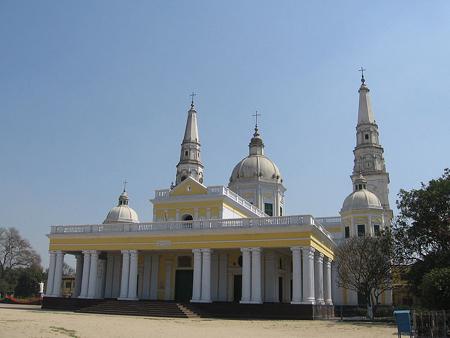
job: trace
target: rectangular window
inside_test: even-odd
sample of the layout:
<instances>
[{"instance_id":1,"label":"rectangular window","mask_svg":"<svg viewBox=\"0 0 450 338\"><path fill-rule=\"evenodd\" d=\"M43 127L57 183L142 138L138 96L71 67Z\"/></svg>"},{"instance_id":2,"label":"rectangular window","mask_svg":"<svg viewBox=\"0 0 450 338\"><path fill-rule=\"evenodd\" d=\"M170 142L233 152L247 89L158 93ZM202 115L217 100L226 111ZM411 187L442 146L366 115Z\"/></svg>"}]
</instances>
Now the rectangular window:
<instances>
[{"instance_id":1,"label":"rectangular window","mask_svg":"<svg viewBox=\"0 0 450 338\"><path fill-rule=\"evenodd\" d=\"M374 235L378 237L380 236L380 225L376 224L373 225L374 229Z\"/></svg>"},{"instance_id":2,"label":"rectangular window","mask_svg":"<svg viewBox=\"0 0 450 338\"><path fill-rule=\"evenodd\" d=\"M272 216L273 216L273 204L271 203L264 203L264 210L267 215Z\"/></svg>"},{"instance_id":3,"label":"rectangular window","mask_svg":"<svg viewBox=\"0 0 450 338\"><path fill-rule=\"evenodd\" d=\"M349 238L350 236L350 230L348 226L346 226L345 229L345 238Z\"/></svg>"},{"instance_id":4,"label":"rectangular window","mask_svg":"<svg viewBox=\"0 0 450 338\"><path fill-rule=\"evenodd\" d=\"M70 289L71 287L71 282L70 281L66 281L65 286L66 289Z\"/></svg>"},{"instance_id":5,"label":"rectangular window","mask_svg":"<svg viewBox=\"0 0 450 338\"><path fill-rule=\"evenodd\" d=\"M365 226L364 224L361 224L357 225L357 231L358 237L364 237L365 235Z\"/></svg>"}]
</instances>

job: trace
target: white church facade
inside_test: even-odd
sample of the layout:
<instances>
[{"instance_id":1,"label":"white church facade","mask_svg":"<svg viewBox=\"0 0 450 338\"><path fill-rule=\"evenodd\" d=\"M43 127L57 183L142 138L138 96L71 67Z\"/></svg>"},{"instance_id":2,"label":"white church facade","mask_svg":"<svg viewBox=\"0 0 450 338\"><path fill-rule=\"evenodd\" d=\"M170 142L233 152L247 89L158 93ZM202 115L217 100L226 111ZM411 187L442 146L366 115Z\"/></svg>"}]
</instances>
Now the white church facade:
<instances>
[{"instance_id":1,"label":"white church facade","mask_svg":"<svg viewBox=\"0 0 450 338\"><path fill-rule=\"evenodd\" d=\"M354 167L351 178L353 191L344 201L338 217L315 217L311 215L284 215L284 194L286 190L280 169L265 153L265 146L257 124L249 144L249 154L235 166L231 173L228 186L205 186L204 181L205 168L202 162L196 110L193 101L189 110L174 184L168 188L154 191L152 222L140 222L138 215L129 205L128 191L123 190L117 205L111 209L102 224L52 226L49 236L50 263L46 292L46 298L61 297L62 269L65 255L76 255L76 278L73 299L161 300L197 303L230 302L245 304L280 303L330 306L335 305L357 305L358 298L355 292L338 288L333 260L336 245L349 236L375 236L391 223L392 215L388 198L389 175L386 170L378 129L371 106L369 92L363 76L359 92L359 103ZM391 293L385 293L382 298L382 304L392 304Z\"/></svg>"}]
</instances>

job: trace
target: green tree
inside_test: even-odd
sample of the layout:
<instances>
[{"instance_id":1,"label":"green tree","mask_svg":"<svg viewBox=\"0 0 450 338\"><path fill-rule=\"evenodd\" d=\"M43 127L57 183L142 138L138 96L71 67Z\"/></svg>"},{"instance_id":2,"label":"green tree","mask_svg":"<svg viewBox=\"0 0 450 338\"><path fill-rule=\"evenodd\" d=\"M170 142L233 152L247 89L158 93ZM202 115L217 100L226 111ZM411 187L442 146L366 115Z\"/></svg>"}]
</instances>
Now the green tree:
<instances>
[{"instance_id":1,"label":"green tree","mask_svg":"<svg viewBox=\"0 0 450 338\"><path fill-rule=\"evenodd\" d=\"M40 257L32 248L28 240L22 238L17 229L13 228L0 228L0 293L10 293L14 291L21 271L24 269L43 270L40 266Z\"/></svg>"},{"instance_id":2,"label":"green tree","mask_svg":"<svg viewBox=\"0 0 450 338\"><path fill-rule=\"evenodd\" d=\"M443 268L450 267L450 169L445 169L443 174L440 178L431 180L426 184L422 183L420 189L413 189L409 191L401 190L398 196L397 206L400 212L395 221L393 229L396 249L399 254L399 264L409 265L408 273L403 277L408 280L413 290L417 295L421 294L421 286L424 276L435 268ZM423 303L431 304L423 296Z\"/></svg>"},{"instance_id":3,"label":"green tree","mask_svg":"<svg viewBox=\"0 0 450 338\"><path fill-rule=\"evenodd\" d=\"M382 293L392 288L392 263L394 254L393 243L390 233L386 232L381 237L353 237L345 240L340 244L335 252L335 256L338 278L338 285L361 294L366 300L368 318L373 319L376 308L379 304L379 298Z\"/></svg>"},{"instance_id":4,"label":"green tree","mask_svg":"<svg viewBox=\"0 0 450 338\"><path fill-rule=\"evenodd\" d=\"M450 267L446 268L436 268L425 274L420 285L421 293L424 305L430 308L439 309L450 309Z\"/></svg>"}]
</instances>

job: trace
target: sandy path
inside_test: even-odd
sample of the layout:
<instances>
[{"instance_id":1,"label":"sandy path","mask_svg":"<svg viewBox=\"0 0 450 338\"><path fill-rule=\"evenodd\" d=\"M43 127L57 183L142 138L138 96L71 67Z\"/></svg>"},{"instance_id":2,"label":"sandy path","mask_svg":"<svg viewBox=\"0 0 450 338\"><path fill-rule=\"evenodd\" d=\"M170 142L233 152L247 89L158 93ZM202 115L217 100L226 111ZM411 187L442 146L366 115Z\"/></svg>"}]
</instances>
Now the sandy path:
<instances>
[{"instance_id":1,"label":"sandy path","mask_svg":"<svg viewBox=\"0 0 450 338\"><path fill-rule=\"evenodd\" d=\"M396 337L396 331L395 327L382 324L350 323L343 323L335 321L259 321L221 320L191 319L176 319L147 317L116 316L88 314L82 314L67 312L46 311L37 309L24 309L0 307L0 337L5 338L28 337L76 337L81 338L96 337L199 337L203 338L216 337L303 337L307 338L320 337L377 337Z\"/></svg>"}]
</instances>

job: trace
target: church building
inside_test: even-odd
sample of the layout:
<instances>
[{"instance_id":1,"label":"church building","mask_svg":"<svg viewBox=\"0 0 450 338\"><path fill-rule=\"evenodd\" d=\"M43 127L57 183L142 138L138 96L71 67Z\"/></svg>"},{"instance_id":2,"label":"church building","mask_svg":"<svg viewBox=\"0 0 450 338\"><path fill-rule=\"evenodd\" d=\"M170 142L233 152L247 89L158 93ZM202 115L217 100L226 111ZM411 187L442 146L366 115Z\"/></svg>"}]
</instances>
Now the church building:
<instances>
[{"instance_id":1,"label":"church building","mask_svg":"<svg viewBox=\"0 0 450 338\"><path fill-rule=\"evenodd\" d=\"M193 100L187 114L187 120L174 182L170 187L156 190L151 201L153 205L153 222L141 222L137 214L130 206L130 198L125 188L103 222L84 225L52 225L49 237L50 263L45 297L62 297L62 272L65 255L74 255L76 259L75 289L72 298L87 299L154 300L190 303L231 302L243 304L284 303L312 306L352 305L358 304L358 294L338 287L333 261L336 245L350 236L377 236L383 228L390 226L392 216L388 196L389 175L386 169L377 125L371 105L368 88L362 76L359 92L359 103L353 171L351 177L351 193L345 199L339 212L341 216L329 217L315 217L311 215L284 215L285 189L280 169L265 153L265 145L257 123L248 146L248 154L232 168L228 185L204 185L207 171L202 162L197 113ZM383 304L392 304L391 293L385 293L382 298Z\"/></svg>"}]
</instances>

